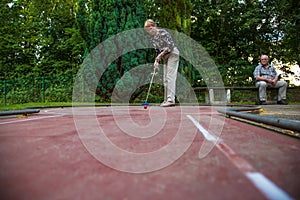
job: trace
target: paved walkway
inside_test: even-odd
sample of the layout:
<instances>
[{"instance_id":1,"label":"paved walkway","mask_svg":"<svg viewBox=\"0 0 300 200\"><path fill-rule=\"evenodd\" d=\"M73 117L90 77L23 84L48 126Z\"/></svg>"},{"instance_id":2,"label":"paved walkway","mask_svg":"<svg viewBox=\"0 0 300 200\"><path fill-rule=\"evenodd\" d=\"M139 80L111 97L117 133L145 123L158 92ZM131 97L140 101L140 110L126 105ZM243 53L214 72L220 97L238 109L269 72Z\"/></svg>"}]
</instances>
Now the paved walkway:
<instances>
[{"instance_id":1,"label":"paved walkway","mask_svg":"<svg viewBox=\"0 0 300 200\"><path fill-rule=\"evenodd\" d=\"M300 121L300 105L264 105L260 107L264 108L263 109L263 113L260 113L263 115L276 117L283 118L291 120Z\"/></svg>"}]
</instances>

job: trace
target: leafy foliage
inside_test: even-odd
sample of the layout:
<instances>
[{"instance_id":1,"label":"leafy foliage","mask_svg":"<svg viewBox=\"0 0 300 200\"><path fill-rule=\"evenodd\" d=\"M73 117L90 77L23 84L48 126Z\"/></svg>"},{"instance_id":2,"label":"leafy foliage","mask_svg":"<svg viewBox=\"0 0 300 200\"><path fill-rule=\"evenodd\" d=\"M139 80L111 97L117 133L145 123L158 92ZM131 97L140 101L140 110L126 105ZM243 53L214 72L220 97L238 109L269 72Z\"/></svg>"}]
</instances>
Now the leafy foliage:
<instances>
[{"instance_id":1,"label":"leafy foliage","mask_svg":"<svg viewBox=\"0 0 300 200\"><path fill-rule=\"evenodd\" d=\"M138 2L131 0L122 1L110 0L97 0L89 1L87 5L86 1L80 0L79 5L77 19L81 32L82 38L84 38L86 46L86 53L94 53L93 50L102 42L113 36L124 31L136 28L142 28L146 17L146 12L142 2ZM126 72L141 64L145 64L147 60L147 51L136 51L123 54L122 45L139 45L137 44L143 41L136 41L136 35L128 35L125 41L114 41L110 49L101 49L96 52L100 57L104 59L108 56L114 56L116 53L122 55L113 62L112 63L100 62L104 65L109 64L109 66L100 66L106 69L104 73L99 77L95 78L100 80L96 92L103 100L109 100L117 82L121 79ZM135 77L125 77L134 81Z\"/></svg>"},{"instance_id":2,"label":"leafy foliage","mask_svg":"<svg viewBox=\"0 0 300 200\"><path fill-rule=\"evenodd\" d=\"M71 75L61 75L59 76L36 77L24 78L20 78L13 80L7 80L0 82L1 94L4 94L0 100L1 104L7 104L5 105L14 104L18 104L30 102L70 102L72 99L73 81L74 77Z\"/></svg>"},{"instance_id":3,"label":"leafy foliage","mask_svg":"<svg viewBox=\"0 0 300 200\"><path fill-rule=\"evenodd\" d=\"M293 35L290 30L299 30L299 1L257 1L242 1L238 0L230 1L212 1L202 0L193 2L193 9L192 37L200 42L208 51L218 65L228 65L232 66L249 65L256 65L261 54L268 54L273 58L280 60L292 62L299 60L299 44L300 39L297 35L300 31L295 31ZM289 45L292 40L295 45ZM286 52L296 52L291 54Z\"/></svg>"},{"instance_id":4,"label":"leafy foliage","mask_svg":"<svg viewBox=\"0 0 300 200\"><path fill-rule=\"evenodd\" d=\"M56 75L69 71L75 73L78 66L82 61L83 42L79 34L75 21L75 14L74 10L75 6L73 0L44 1L20 0L16 0L12 2L8 1L1 1L1 7L0 12L1 18L6 19L1 21L1 57L0 62L1 72L4 77L8 79L12 78L21 77Z\"/></svg>"},{"instance_id":5,"label":"leafy foliage","mask_svg":"<svg viewBox=\"0 0 300 200\"><path fill-rule=\"evenodd\" d=\"M215 62L222 76L225 85L245 86L251 84L252 70L259 61L259 56L263 53L269 54L272 59L276 59L285 63L300 63L300 34L300 2L296 0L253 0L249 1L243 0L226 1L222 0L144 0L140 1L128 0L47 0L42 1L30 0L0 0L0 78L8 83L13 80L20 79L20 83L16 83L14 90L7 88L7 94L21 102L44 100L30 92L24 92L19 88L34 87L26 81L31 78L49 77L74 77L83 62L95 47L109 38L124 31L136 28L142 28L145 20L151 18L158 22L160 27L176 30L184 33L200 43L208 52ZM126 85L133 85L139 82L130 71L138 65L153 62L154 54L153 50L140 50L132 52L124 53L108 66L100 79L95 71L91 71L89 77L95 77L99 83L96 91L98 101L109 101L114 89L121 92L115 95L122 99L122 91L127 91ZM44 91L47 96L52 96L50 100L61 101L68 100L69 90L73 83L73 78L68 81L59 78L57 83L50 86ZM192 86L205 86L205 81L200 73L193 68L188 62L181 58L179 72L188 79ZM131 101L145 94L145 85L133 93ZM135 36L128 36L128 45L140 45ZM105 56L117 49L121 51L120 46L115 42L116 49L106 49ZM291 73L284 63L281 70L287 73ZM158 87L158 95L163 89ZM3 86L1 90L3 95Z\"/></svg>"}]
</instances>

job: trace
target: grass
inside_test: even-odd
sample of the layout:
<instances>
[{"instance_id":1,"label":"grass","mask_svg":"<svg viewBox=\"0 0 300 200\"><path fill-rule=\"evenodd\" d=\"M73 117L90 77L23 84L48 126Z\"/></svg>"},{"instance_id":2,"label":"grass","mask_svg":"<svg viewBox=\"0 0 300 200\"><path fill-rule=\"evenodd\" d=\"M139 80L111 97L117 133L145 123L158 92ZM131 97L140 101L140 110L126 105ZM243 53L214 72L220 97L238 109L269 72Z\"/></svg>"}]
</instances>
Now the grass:
<instances>
[{"instance_id":1,"label":"grass","mask_svg":"<svg viewBox=\"0 0 300 200\"><path fill-rule=\"evenodd\" d=\"M72 102L49 102L45 103L32 103L16 104L4 106L2 104L0 107L0 111L17 110L19 110L31 108L56 107L70 107L72 106ZM255 105L255 103L253 102L233 102L230 104L243 105ZM85 103L81 105L94 105L98 106L111 104L109 103L93 103L89 104ZM289 105L299 105L300 103L300 102L289 102ZM137 104L135 105L139 105L141 104ZM201 103L200 104L201 106Z\"/></svg>"},{"instance_id":2,"label":"grass","mask_svg":"<svg viewBox=\"0 0 300 200\"><path fill-rule=\"evenodd\" d=\"M31 103L17 104L9 105L5 106L1 105L0 108L1 111L12 110L20 110L28 108L41 107L53 107L68 106L72 106L72 102L49 102L45 103Z\"/></svg>"},{"instance_id":3,"label":"grass","mask_svg":"<svg viewBox=\"0 0 300 200\"><path fill-rule=\"evenodd\" d=\"M49 102L45 103L27 103L21 104L5 105L7 106L0 105L0 111L20 110L24 109L33 108L40 108L59 107L72 107L72 102ZM111 105L111 102L105 103L99 103L95 102L89 103L83 102L85 103L78 103L75 105L82 106L104 106ZM135 103L131 105L141 105L141 103ZM117 105L121 105L123 104L119 104ZM127 105L129 104L125 104L123 105Z\"/></svg>"}]
</instances>

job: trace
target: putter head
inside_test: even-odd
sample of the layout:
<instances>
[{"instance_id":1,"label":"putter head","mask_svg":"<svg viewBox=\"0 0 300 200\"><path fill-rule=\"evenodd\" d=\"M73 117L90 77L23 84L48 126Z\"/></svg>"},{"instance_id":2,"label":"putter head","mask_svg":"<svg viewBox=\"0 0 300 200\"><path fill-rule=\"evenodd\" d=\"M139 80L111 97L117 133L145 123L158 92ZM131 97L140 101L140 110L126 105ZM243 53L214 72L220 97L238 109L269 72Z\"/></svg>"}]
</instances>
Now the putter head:
<instances>
[{"instance_id":1,"label":"putter head","mask_svg":"<svg viewBox=\"0 0 300 200\"><path fill-rule=\"evenodd\" d=\"M144 106L148 106L150 104L146 101L144 102L142 102L143 107Z\"/></svg>"}]
</instances>

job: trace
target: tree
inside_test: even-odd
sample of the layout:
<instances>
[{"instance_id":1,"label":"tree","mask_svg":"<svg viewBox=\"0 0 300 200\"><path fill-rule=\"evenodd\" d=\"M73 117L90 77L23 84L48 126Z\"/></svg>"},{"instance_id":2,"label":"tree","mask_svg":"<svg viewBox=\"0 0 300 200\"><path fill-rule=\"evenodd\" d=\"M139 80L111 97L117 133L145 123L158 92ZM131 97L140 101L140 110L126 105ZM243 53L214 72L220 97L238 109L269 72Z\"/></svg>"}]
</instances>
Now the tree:
<instances>
[{"instance_id":1,"label":"tree","mask_svg":"<svg viewBox=\"0 0 300 200\"><path fill-rule=\"evenodd\" d=\"M189 36L191 32L191 21L192 5L191 0L147 0L146 3L148 10L148 14L149 18L153 18L158 24L160 27L175 30L179 32L182 32Z\"/></svg>"},{"instance_id":2,"label":"tree","mask_svg":"<svg viewBox=\"0 0 300 200\"><path fill-rule=\"evenodd\" d=\"M30 63L30 57L34 56L27 54L31 52L27 52L23 49L29 44L23 39L28 39L21 35L24 33L23 27L24 20L24 14L23 10L22 5L17 2L12 3L9 1L0 1L0 13L1 17L0 28L0 41L1 55L0 62L1 72L5 78L9 77L17 72L15 71L31 68Z\"/></svg>"},{"instance_id":3,"label":"tree","mask_svg":"<svg viewBox=\"0 0 300 200\"><path fill-rule=\"evenodd\" d=\"M93 0L89 1L79 0L79 6L77 12L77 22L79 26L81 35L85 42L86 56L92 52L95 47L107 39L124 31L136 28L142 28L146 17L146 10L142 1L137 2L133 0ZM106 63L110 64L104 73L99 77L93 77L99 81L96 93L103 100L107 101L109 100L117 82L121 79L126 72L138 65L147 63L147 51L135 51L123 55L119 57L112 63ZM103 53L97 57L104 57L108 55L112 55L116 50L122 52L122 44L115 40L112 49L106 49L98 53ZM128 45L133 45L143 41L138 41L132 36L128 36L127 41ZM97 75L91 68L90 76ZM131 77L132 81L135 77ZM122 88L126 90L126 87Z\"/></svg>"},{"instance_id":4,"label":"tree","mask_svg":"<svg viewBox=\"0 0 300 200\"><path fill-rule=\"evenodd\" d=\"M34 1L32 11L35 11L35 18L41 24L41 28L39 32L41 36L38 48L38 52L40 59L37 65L43 75L55 74L59 74L63 72L69 71L74 74L77 70L79 65L83 59L83 41L76 26L75 11L76 5L73 0L67 0L69 1L61 0L57 1L47 0L46 2Z\"/></svg>"},{"instance_id":5,"label":"tree","mask_svg":"<svg viewBox=\"0 0 300 200\"><path fill-rule=\"evenodd\" d=\"M299 1L268 1L270 0L262 1L258 0L248 1L236 0L232 1L214 0L216 1L205 0L193 1L193 12L192 31L191 36L203 45L214 59L217 65L234 67L239 66L256 65L261 54L268 54L271 58L275 58L282 61L291 62L296 61L299 54L299 14Z\"/></svg>"},{"instance_id":6,"label":"tree","mask_svg":"<svg viewBox=\"0 0 300 200\"><path fill-rule=\"evenodd\" d=\"M275 15L273 23L277 30L278 34L277 43L278 48L276 52L276 57L286 63L288 62L293 63L300 64L300 34L299 36L300 28L300 14L299 16L300 8L300 2L296 0L284 0L280 1L271 1L267 3L274 5L268 5L275 7L274 11Z\"/></svg>"},{"instance_id":7,"label":"tree","mask_svg":"<svg viewBox=\"0 0 300 200\"><path fill-rule=\"evenodd\" d=\"M0 13L2 18L7 20L1 20L1 60L0 58L1 68L6 78L24 77L59 74L70 70L75 73L77 67L81 61L82 47L82 40L76 27L74 12L75 5L73 0L45 1L41 2L32 0L16 0L12 2L6 1L1 1Z\"/></svg>"}]
</instances>

